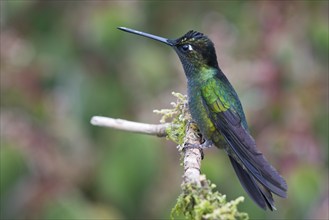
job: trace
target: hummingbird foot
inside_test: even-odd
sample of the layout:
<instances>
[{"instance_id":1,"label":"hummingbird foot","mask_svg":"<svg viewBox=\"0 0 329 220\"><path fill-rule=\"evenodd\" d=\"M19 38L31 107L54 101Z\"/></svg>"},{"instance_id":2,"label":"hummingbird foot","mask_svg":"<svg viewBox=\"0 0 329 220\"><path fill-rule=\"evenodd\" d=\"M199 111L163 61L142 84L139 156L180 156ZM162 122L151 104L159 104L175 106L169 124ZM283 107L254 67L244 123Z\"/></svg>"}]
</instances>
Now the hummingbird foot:
<instances>
[{"instance_id":1,"label":"hummingbird foot","mask_svg":"<svg viewBox=\"0 0 329 220\"><path fill-rule=\"evenodd\" d=\"M199 146L203 149L211 148L214 144L211 140L210 140L206 140Z\"/></svg>"}]
</instances>

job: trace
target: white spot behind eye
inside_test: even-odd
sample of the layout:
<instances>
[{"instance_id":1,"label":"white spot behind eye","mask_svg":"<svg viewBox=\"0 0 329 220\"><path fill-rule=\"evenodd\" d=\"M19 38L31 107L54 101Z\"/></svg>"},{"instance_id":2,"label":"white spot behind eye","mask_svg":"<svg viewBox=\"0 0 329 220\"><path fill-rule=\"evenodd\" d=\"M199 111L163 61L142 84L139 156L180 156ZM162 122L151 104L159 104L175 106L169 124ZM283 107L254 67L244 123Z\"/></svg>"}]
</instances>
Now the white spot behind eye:
<instances>
[{"instance_id":1,"label":"white spot behind eye","mask_svg":"<svg viewBox=\"0 0 329 220\"><path fill-rule=\"evenodd\" d=\"M191 51L193 50L192 46L189 44L188 46L188 50Z\"/></svg>"}]
</instances>

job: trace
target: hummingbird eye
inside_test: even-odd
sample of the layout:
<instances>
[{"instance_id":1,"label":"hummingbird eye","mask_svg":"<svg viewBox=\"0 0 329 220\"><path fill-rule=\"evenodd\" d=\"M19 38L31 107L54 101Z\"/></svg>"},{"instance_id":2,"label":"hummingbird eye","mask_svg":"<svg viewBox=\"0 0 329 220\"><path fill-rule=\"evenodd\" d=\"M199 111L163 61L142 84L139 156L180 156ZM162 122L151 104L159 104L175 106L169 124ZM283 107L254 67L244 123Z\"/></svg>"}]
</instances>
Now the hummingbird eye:
<instances>
[{"instance_id":1,"label":"hummingbird eye","mask_svg":"<svg viewBox=\"0 0 329 220\"><path fill-rule=\"evenodd\" d=\"M191 45L189 44L186 44L182 45L181 49L182 47L182 51L187 52L188 51L192 51L193 49Z\"/></svg>"}]
</instances>

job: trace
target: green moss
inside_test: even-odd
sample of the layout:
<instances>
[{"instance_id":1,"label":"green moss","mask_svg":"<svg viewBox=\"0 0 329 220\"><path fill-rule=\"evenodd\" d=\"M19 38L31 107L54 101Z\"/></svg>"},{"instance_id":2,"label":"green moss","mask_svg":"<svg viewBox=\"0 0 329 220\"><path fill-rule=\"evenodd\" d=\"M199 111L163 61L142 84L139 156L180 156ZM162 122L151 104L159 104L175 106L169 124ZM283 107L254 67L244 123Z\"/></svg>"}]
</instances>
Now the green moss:
<instances>
[{"instance_id":1,"label":"green moss","mask_svg":"<svg viewBox=\"0 0 329 220\"><path fill-rule=\"evenodd\" d=\"M244 197L239 197L236 199L229 202L226 201L226 196L221 194L213 189L217 187L204 177L204 175L201 177L204 178L201 186L197 186L196 184L182 184L183 193L178 197L177 202L171 213L171 220L176 216L184 215L186 219L192 219L196 220L207 219L211 220L216 219L230 220L239 219L244 220L248 219L248 213L239 212L237 208L238 204L244 201Z\"/></svg>"},{"instance_id":2,"label":"green moss","mask_svg":"<svg viewBox=\"0 0 329 220\"><path fill-rule=\"evenodd\" d=\"M184 141L186 126L190 117L190 115L187 108L187 96L179 93L172 92L172 95L176 97L178 101L170 103L173 107L172 109L168 109L154 110L154 114L155 113L163 115L160 121L161 123L165 123L169 121L170 119L170 126L166 129L167 134L167 138L173 141L179 145L182 145Z\"/></svg>"}]
</instances>

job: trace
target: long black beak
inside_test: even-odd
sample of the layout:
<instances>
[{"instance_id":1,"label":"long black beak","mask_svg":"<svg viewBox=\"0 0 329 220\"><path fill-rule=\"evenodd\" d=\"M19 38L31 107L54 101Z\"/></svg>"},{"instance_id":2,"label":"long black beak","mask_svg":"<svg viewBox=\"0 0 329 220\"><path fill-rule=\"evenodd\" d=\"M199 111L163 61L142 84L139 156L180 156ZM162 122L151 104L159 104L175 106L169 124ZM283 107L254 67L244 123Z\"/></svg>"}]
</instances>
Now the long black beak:
<instances>
[{"instance_id":1,"label":"long black beak","mask_svg":"<svg viewBox=\"0 0 329 220\"><path fill-rule=\"evenodd\" d=\"M124 27L118 27L118 29L126 32L142 36L158 41L159 41L166 44L170 46L174 46L173 42L172 40L161 37L147 33L139 31Z\"/></svg>"}]
</instances>

